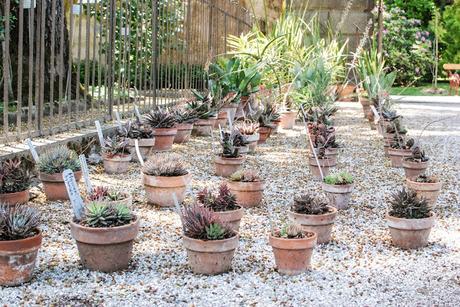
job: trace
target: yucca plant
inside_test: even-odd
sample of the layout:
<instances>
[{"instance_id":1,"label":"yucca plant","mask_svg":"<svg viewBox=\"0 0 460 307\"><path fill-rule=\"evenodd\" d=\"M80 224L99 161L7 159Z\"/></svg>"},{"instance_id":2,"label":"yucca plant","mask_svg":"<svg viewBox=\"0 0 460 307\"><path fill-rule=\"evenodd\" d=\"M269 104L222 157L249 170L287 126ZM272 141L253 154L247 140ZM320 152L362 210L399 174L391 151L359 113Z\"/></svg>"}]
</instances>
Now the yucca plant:
<instances>
[{"instance_id":1,"label":"yucca plant","mask_svg":"<svg viewBox=\"0 0 460 307\"><path fill-rule=\"evenodd\" d=\"M106 137L104 141L104 145L102 147L102 151L105 156L109 158L112 158L116 156L125 155L129 154L128 144L128 140L125 138L118 135L116 135L112 137Z\"/></svg>"},{"instance_id":2,"label":"yucca plant","mask_svg":"<svg viewBox=\"0 0 460 307\"><path fill-rule=\"evenodd\" d=\"M38 233L38 228L41 223L41 215L39 211L32 207L24 205L15 205L15 206L0 204L0 241L19 240L34 236Z\"/></svg>"},{"instance_id":3,"label":"yucca plant","mask_svg":"<svg viewBox=\"0 0 460 307\"><path fill-rule=\"evenodd\" d=\"M78 156L75 151L69 150L65 145L61 145L46 151L40 155L40 159L37 165L40 172L51 174L62 173L64 170L69 169L73 171L80 171L81 167Z\"/></svg>"},{"instance_id":4,"label":"yucca plant","mask_svg":"<svg viewBox=\"0 0 460 307\"><path fill-rule=\"evenodd\" d=\"M294 197L294 203L292 207L292 211L297 213L311 215L319 215L324 214L329 212L329 203L324 199L320 197L313 197L308 194L298 196Z\"/></svg>"},{"instance_id":5,"label":"yucca plant","mask_svg":"<svg viewBox=\"0 0 460 307\"><path fill-rule=\"evenodd\" d=\"M216 212L230 211L235 210L241 208L237 204L235 195L231 193L230 189L228 187L224 182L219 187L219 188L216 194L206 188L199 192L197 196L198 202L208 208Z\"/></svg>"},{"instance_id":6,"label":"yucca plant","mask_svg":"<svg viewBox=\"0 0 460 307\"><path fill-rule=\"evenodd\" d=\"M195 239L206 240L221 240L235 236L235 232L222 223L218 217L209 209L196 204L195 205L187 206L182 209L182 217L184 233L185 236Z\"/></svg>"},{"instance_id":7,"label":"yucca plant","mask_svg":"<svg viewBox=\"0 0 460 307\"><path fill-rule=\"evenodd\" d=\"M0 194L8 193L12 193L24 191L28 189L30 185L31 181L31 175L29 169L22 164L20 159L16 158L0 162Z\"/></svg>"},{"instance_id":8,"label":"yucca plant","mask_svg":"<svg viewBox=\"0 0 460 307\"><path fill-rule=\"evenodd\" d=\"M390 203L391 207L389 214L391 216L399 218L413 219L417 219L426 218L431 216L431 211L428 203L426 199L418 197L416 192L412 190L406 190L404 187L402 190L395 193L391 195Z\"/></svg>"},{"instance_id":9,"label":"yucca plant","mask_svg":"<svg viewBox=\"0 0 460 307\"><path fill-rule=\"evenodd\" d=\"M142 170L143 173L150 176L162 176L169 177L182 176L188 174L188 172L180 156L176 154L166 153L159 153L155 155L150 157L143 167Z\"/></svg>"},{"instance_id":10,"label":"yucca plant","mask_svg":"<svg viewBox=\"0 0 460 307\"><path fill-rule=\"evenodd\" d=\"M105 203L95 201L86 205L84 216L80 222L83 225L88 227L97 228L114 227L126 225L130 223L134 218L132 214L130 209L125 205L120 204L112 205Z\"/></svg>"},{"instance_id":11,"label":"yucca plant","mask_svg":"<svg viewBox=\"0 0 460 307\"><path fill-rule=\"evenodd\" d=\"M173 112L168 111L170 110L158 108L156 110L152 110L144 116L144 123L154 129L157 128L171 128L175 125L176 121L176 117Z\"/></svg>"}]
</instances>

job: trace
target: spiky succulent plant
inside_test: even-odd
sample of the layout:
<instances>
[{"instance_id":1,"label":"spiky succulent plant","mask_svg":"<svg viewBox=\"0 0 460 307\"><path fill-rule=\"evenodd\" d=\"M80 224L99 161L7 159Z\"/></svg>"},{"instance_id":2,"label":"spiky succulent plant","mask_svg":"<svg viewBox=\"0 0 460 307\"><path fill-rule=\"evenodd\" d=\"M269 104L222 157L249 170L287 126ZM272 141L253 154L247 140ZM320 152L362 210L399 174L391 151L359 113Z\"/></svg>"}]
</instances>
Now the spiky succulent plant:
<instances>
[{"instance_id":1,"label":"spiky succulent plant","mask_svg":"<svg viewBox=\"0 0 460 307\"><path fill-rule=\"evenodd\" d=\"M230 158L234 158L240 156L239 153L239 147L242 147L247 145L248 143L246 137L241 134L238 129L234 129L229 133L230 132L221 131L222 137L220 141L222 148L222 156L225 157Z\"/></svg>"},{"instance_id":2,"label":"spiky succulent plant","mask_svg":"<svg viewBox=\"0 0 460 307\"><path fill-rule=\"evenodd\" d=\"M191 238L203 240L219 240L229 238L235 236L235 232L221 222L217 215L209 209L196 204L194 205L188 206L182 209L182 218L184 231L184 235Z\"/></svg>"},{"instance_id":3,"label":"spiky succulent plant","mask_svg":"<svg viewBox=\"0 0 460 307\"><path fill-rule=\"evenodd\" d=\"M298 196L294 197L294 203L292 207L292 211L300 214L313 215L319 215L327 213L330 211L328 201L320 196L314 197L308 194Z\"/></svg>"},{"instance_id":4,"label":"spiky succulent plant","mask_svg":"<svg viewBox=\"0 0 460 307\"><path fill-rule=\"evenodd\" d=\"M49 174L62 173L64 170L69 169L73 171L79 171L81 168L78 156L75 151L69 150L65 145L61 145L46 151L40 155L40 159L37 166L40 172Z\"/></svg>"},{"instance_id":5,"label":"spiky succulent plant","mask_svg":"<svg viewBox=\"0 0 460 307\"><path fill-rule=\"evenodd\" d=\"M426 218L431 216L431 211L428 203L426 199L418 197L416 192L412 190L406 190L404 187L402 190L395 193L391 195L392 199L390 201L391 209L389 215L394 217L410 219L417 219Z\"/></svg>"},{"instance_id":6,"label":"spiky succulent plant","mask_svg":"<svg viewBox=\"0 0 460 307\"><path fill-rule=\"evenodd\" d=\"M146 125L145 125L139 121L129 121L120 129L119 130L119 135L120 135L126 138L133 139L149 139L153 138L153 132L152 128Z\"/></svg>"},{"instance_id":7,"label":"spiky succulent plant","mask_svg":"<svg viewBox=\"0 0 460 307\"><path fill-rule=\"evenodd\" d=\"M0 162L0 194L8 193L12 193L24 191L29 188L31 180L31 175L29 169L21 163L21 160L17 159L13 159Z\"/></svg>"},{"instance_id":8,"label":"spiky succulent plant","mask_svg":"<svg viewBox=\"0 0 460 307\"><path fill-rule=\"evenodd\" d=\"M172 111L176 119L177 124L178 123L193 123L197 121L198 119L198 114L195 110L191 109L181 108L177 107L179 108L176 108Z\"/></svg>"},{"instance_id":9,"label":"spiky succulent plant","mask_svg":"<svg viewBox=\"0 0 460 307\"><path fill-rule=\"evenodd\" d=\"M427 157L426 157L425 153L419 146L415 145L411 148L411 156L410 156L406 159L415 162L426 162L430 159Z\"/></svg>"},{"instance_id":10,"label":"spiky succulent plant","mask_svg":"<svg viewBox=\"0 0 460 307\"><path fill-rule=\"evenodd\" d=\"M133 220L133 216L130 209L125 205L118 204L116 205L112 205L105 203L95 201L88 204L85 209L85 213L83 219L81 220L81 224L88 227L98 228L123 226L129 224Z\"/></svg>"},{"instance_id":11,"label":"spiky succulent plant","mask_svg":"<svg viewBox=\"0 0 460 307\"><path fill-rule=\"evenodd\" d=\"M187 174L188 172L180 156L176 154L166 153L159 153L150 157L144 165L142 169L143 173L150 176L162 176L169 177L182 176Z\"/></svg>"},{"instance_id":12,"label":"spiky succulent plant","mask_svg":"<svg viewBox=\"0 0 460 307\"><path fill-rule=\"evenodd\" d=\"M176 117L173 113L166 109L163 109L159 108L155 110L152 110L144 116L144 123L154 129L157 128L171 128L175 125L176 121Z\"/></svg>"},{"instance_id":13,"label":"spiky succulent plant","mask_svg":"<svg viewBox=\"0 0 460 307\"><path fill-rule=\"evenodd\" d=\"M216 194L206 188L199 192L197 196L198 202L206 207L211 209L213 211L217 212L230 211L235 210L241 208L237 204L236 199L236 195L232 194L228 187L224 182L219 187L219 188Z\"/></svg>"},{"instance_id":14,"label":"spiky succulent plant","mask_svg":"<svg viewBox=\"0 0 460 307\"><path fill-rule=\"evenodd\" d=\"M293 239L303 238L305 237L305 233L300 225L294 223L290 223L281 228L281 229L278 234L280 235L278 236L282 238Z\"/></svg>"},{"instance_id":15,"label":"spiky succulent plant","mask_svg":"<svg viewBox=\"0 0 460 307\"><path fill-rule=\"evenodd\" d=\"M128 140L125 138L118 135L116 135L112 137L106 137L104 141L104 145L102 147L102 151L105 156L109 158L114 158L112 157L119 156L128 155L129 153L128 144Z\"/></svg>"},{"instance_id":16,"label":"spiky succulent plant","mask_svg":"<svg viewBox=\"0 0 460 307\"><path fill-rule=\"evenodd\" d=\"M255 182L260 181L260 178L256 171L249 170L241 170L234 173L230 176L230 180L232 181L241 182Z\"/></svg>"},{"instance_id":17,"label":"spiky succulent plant","mask_svg":"<svg viewBox=\"0 0 460 307\"><path fill-rule=\"evenodd\" d=\"M41 223L41 216L38 210L32 207L24 205L17 205L13 206L4 204L0 204L0 241L20 240L36 235L38 232L38 228Z\"/></svg>"},{"instance_id":18,"label":"spiky succulent plant","mask_svg":"<svg viewBox=\"0 0 460 307\"><path fill-rule=\"evenodd\" d=\"M344 171L341 172L327 175L328 176L324 177L324 181L326 184L337 185L342 185L351 184L355 181L354 180L352 175Z\"/></svg>"},{"instance_id":19,"label":"spiky succulent plant","mask_svg":"<svg viewBox=\"0 0 460 307\"><path fill-rule=\"evenodd\" d=\"M116 190L110 188L105 186L94 186L92 190L91 194L87 195L87 199L90 201L116 201L124 199L128 197L126 193Z\"/></svg>"},{"instance_id":20,"label":"spiky succulent plant","mask_svg":"<svg viewBox=\"0 0 460 307\"><path fill-rule=\"evenodd\" d=\"M252 135L256 133L259 127L259 123L248 119L247 120L241 121L235 123L235 128L243 135Z\"/></svg>"}]
</instances>

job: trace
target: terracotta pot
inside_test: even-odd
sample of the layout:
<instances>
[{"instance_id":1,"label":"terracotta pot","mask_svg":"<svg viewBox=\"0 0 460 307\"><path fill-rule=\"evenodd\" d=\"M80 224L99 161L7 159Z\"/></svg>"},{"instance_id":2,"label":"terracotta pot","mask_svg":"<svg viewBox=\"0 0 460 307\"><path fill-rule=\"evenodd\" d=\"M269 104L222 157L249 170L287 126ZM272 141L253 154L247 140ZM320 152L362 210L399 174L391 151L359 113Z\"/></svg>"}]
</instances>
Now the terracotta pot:
<instances>
[{"instance_id":1,"label":"terracotta pot","mask_svg":"<svg viewBox=\"0 0 460 307\"><path fill-rule=\"evenodd\" d=\"M232 193L236 195L237 203L245 208L255 207L260 205L262 201L263 197L264 183L263 181L249 182L240 182L228 180L228 186Z\"/></svg>"},{"instance_id":2,"label":"terracotta pot","mask_svg":"<svg viewBox=\"0 0 460 307\"><path fill-rule=\"evenodd\" d=\"M218 176L224 177L228 177L240 169L242 165L245 160L246 159L242 156L235 158L228 158L220 156L217 156L215 160L215 174Z\"/></svg>"},{"instance_id":3,"label":"terracotta pot","mask_svg":"<svg viewBox=\"0 0 460 307\"><path fill-rule=\"evenodd\" d=\"M242 218L244 214L244 208L240 208L235 210L227 211L214 211L215 214L219 217L222 222L228 225L232 229L237 232L239 231L240 223Z\"/></svg>"},{"instance_id":4,"label":"terracotta pot","mask_svg":"<svg viewBox=\"0 0 460 307\"><path fill-rule=\"evenodd\" d=\"M233 120L235 117L238 106L238 103L231 103L222 107L221 110L222 112L226 112L231 116L229 117Z\"/></svg>"},{"instance_id":5,"label":"terracotta pot","mask_svg":"<svg viewBox=\"0 0 460 307\"><path fill-rule=\"evenodd\" d=\"M274 127L271 132L271 134L277 134L278 132L281 121L282 120L279 119L272 121L272 123Z\"/></svg>"},{"instance_id":6,"label":"terracotta pot","mask_svg":"<svg viewBox=\"0 0 460 307\"><path fill-rule=\"evenodd\" d=\"M249 151L249 146L247 145L245 146L239 146L234 148L238 148L238 153L241 154L247 154Z\"/></svg>"},{"instance_id":7,"label":"terracotta pot","mask_svg":"<svg viewBox=\"0 0 460 307\"><path fill-rule=\"evenodd\" d=\"M430 161L422 162L416 162L412 161L403 158L402 165L404 169L406 178L413 179L418 177L419 175L424 174L428 166L429 162Z\"/></svg>"},{"instance_id":8,"label":"terracotta pot","mask_svg":"<svg viewBox=\"0 0 460 307\"><path fill-rule=\"evenodd\" d=\"M0 286L17 286L29 281L32 277L39 249L40 249L42 241L42 233L38 230L35 236L19 240L5 241L0 241Z\"/></svg>"},{"instance_id":9,"label":"terracotta pot","mask_svg":"<svg viewBox=\"0 0 460 307\"><path fill-rule=\"evenodd\" d=\"M235 116L236 119L239 119L244 117L244 111L249 102L249 96L243 96L240 98L240 102L238 105Z\"/></svg>"},{"instance_id":10,"label":"terracotta pot","mask_svg":"<svg viewBox=\"0 0 460 307\"><path fill-rule=\"evenodd\" d=\"M155 142L155 141L154 137L150 139L138 139L138 144L140 153L144 161L148 158L148 156L152 153ZM135 139L128 139L129 149L132 159L132 161L139 162L136 151L135 146Z\"/></svg>"},{"instance_id":11,"label":"terracotta pot","mask_svg":"<svg viewBox=\"0 0 460 307\"><path fill-rule=\"evenodd\" d=\"M418 219L409 219L393 217L388 214L386 215L387 223L389 227L392 240L393 244L398 247L405 249L414 249L426 246L428 242L429 235L434 224L435 218L434 212L430 217L426 218Z\"/></svg>"},{"instance_id":12,"label":"terracotta pot","mask_svg":"<svg viewBox=\"0 0 460 307\"><path fill-rule=\"evenodd\" d=\"M326 158L322 159L318 159L319 165L321 168L324 177L328 175L331 167L335 167L336 163L334 159L330 159L326 157ZM310 156L309 160L309 164L310 170L314 179L321 180L322 180L320 171L317 163L315 158Z\"/></svg>"},{"instance_id":13,"label":"terracotta pot","mask_svg":"<svg viewBox=\"0 0 460 307\"><path fill-rule=\"evenodd\" d=\"M201 119L194 123L194 124L192 132L192 135L199 136L211 136L213 124L213 121L209 119L204 120L202 119Z\"/></svg>"},{"instance_id":14,"label":"terracotta pot","mask_svg":"<svg viewBox=\"0 0 460 307\"><path fill-rule=\"evenodd\" d=\"M164 176L152 176L143 174L143 182L146 195L148 203L154 204L158 205L162 207L171 207L175 205L173 198L172 193L175 193L179 203L182 203L185 197L187 187L190 183L191 179L191 175L189 172L188 174L181 176L168 177Z\"/></svg>"},{"instance_id":15,"label":"terracotta pot","mask_svg":"<svg viewBox=\"0 0 460 307\"><path fill-rule=\"evenodd\" d=\"M116 227L98 228L86 227L72 221L70 223L72 236L76 241L81 261L83 266L91 270L106 272L113 272L122 270L127 268L132 257L132 253L133 243L138 233L139 227L139 219L136 215L135 218L130 224Z\"/></svg>"},{"instance_id":16,"label":"terracotta pot","mask_svg":"<svg viewBox=\"0 0 460 307\"><path fill-rule=\"evenodd\" d=\"M43 184L43 188L47 198L49 201L60 200L69 200L69 198L65 184L61 173L52 174L48 174L40 172L39 177ZM80 171L76 171L74 174L77 182L81 180L82 172Z\"/></svg>"},{"instance_id":17,"label":"terracotta pot","mask_svg":"<svg viewBox=\"0 0 460 307\"><path fill-rule=\"evenodd\" d=\"M266 143L266 141L270 136L272 129L273 128L267 127L259 127L258 130L258 132L260 136L258 142L258 144L262 144Z\"/></svg>"},{"instance_id":18,"label":"terracotta pot","mask_svg":"<svg viewBox=\"0 0 460 307\"><path fill-rule=\"evenodd\" d=\"M153 150L158 151L168 151L172 149L172 147L175 137L177 133L177 129L175 127L173 128L157 128L153 129L153 134L155 138L155 144L153 148Z\"/></svg>"},{"instance_id":19,"label":"terracotta pot","mask_svg":"<svg viewBox=\"0 0 460 307\"><path fill-rule=\"evenodd\" d=\"M295 275L300 274L311 268L311 258L313 250L317 243L317 233L309 233L313 236L296 239L290 239L282 238L271 235L269 235L269 242L272 247L275 258L276 267L279 273L289 275Z\"/></svg>"},{"instance_id":20,"label":"terracotta pot","mask_svg":"<svg viewBox=\"0 0 460 307\"><path fill-rule=\"evenodd\" d=\"M295 111L283 111L285 112L281 112L280 121L280 127L284 129L291 129L294 127L296 118L297 116L297 112Z\"/></svg>"},{"instance_id":21,"label":"terracotta pot","mask_svg":"<svg viewBox=\"0 0 460 307\"><path fill-rule=\"evenodd\" d=\"M391 161L391 166L394 167L401 168L402 166L402 162L404 158L411 156L411 150L409 149L397 149L389 147L388 150L389 157Z\"/></svg>"},{"instance_id":22,"label":"terracotta pot","mask_svg":"<svg viewBox=\"0 0 460 307\"><path fill-rule=\"evenodd\" d=\"M301 225L304 231L317 233L317 241L319 244L328 242L331 240L331 236L333 225L337 215L337 209L331 206L329 206L330 212L320 215L311 215L301 214L290 211L288 213L289 219L293 222Z\"/></svg>"},{"instance_id":23,"label":"terracotta pot","mask_svg":"<svg viewBox=\"0 0 460 307\"><path fill-rule=\"evenodd\" d=\"M360 100L361 106L362 104L364 118L367 118L367 114L370 112L372 112L370 107L371 103L367 98L361 97Z\"/></svg>"},{"instance_id":24,"label":"terracotta pot","mask_svg":"<svg viewBox=\"0 0 460 307\"><path fill-rule=\"evenodd\" d=\"M356 86L353 84L339 84L338 86L337 84L337 89L338 99L341 101L352 101L353 96Z\"/></svg>"},{"instance_id":25,"label":"terracotta pot","mask_svg":"<svg viewBox=\"0 0 460 307\"><path fill-rule=\"evenodd\" d=\"M226 127L228 119L227 118L227 111L223 111L221 110L218 114L217 120L214 125L214 128L217 129L219 128L219 124L221 128L222 128Z\"/></svg>"},{"instance_id":26,"label":"terracotta pot","mask_svg":"<svg viewBox=\"0 0 460 307\"><path fill-rule=\"evenodd\" d=\"M189 141L193 128L194 124L192 123L182 123L176 125L177 131L177 132L174 138L174 143L179 144L185 143Z\"/></svg>"},{"instance_id":27,"label":"terracotta pot","mask_svg":"<svg viewBox=\"0 0 460 307\"><path fill-rule=\"evenodd\" d=\"M413 181L410 179L406 178L406 183L408 188L413 190L416 191L418 197L423 198L425 198L428 202L431 208L436 204L440 191L442 187L442 183L438 181L439 182L429 183L424 183Z\"/></svg>"},{"instance_id":28,"label":"terracotta pot","mask_svg":"<svg viewBox=\"0 0 460 307\"><path fill-rule=\"evenodd\" d=\"M389 158L389 151L388 153L390 146L391 145L388 145L384 144L384 156Z\"/></svg>"},{"instance_id":29,"label":"terracotta pot","mask_svg":"<svg viewBox=\"0 0 460 307\"><path fill-rule=\"evenodd\" d=\"M222 240L208 240L208 241L193 239L183 235L183 244L187 251L188 263L191 269L195 273L200 274L213 275L228 272L231 268L231 264L235 250L238 246L239 241L239 237L237 234L236 236Z\"/></svg>"},{"instance_id":30,"label":"terracotta pot","mask_svg":"<svg viewBox=\"0 0 460 307\"><path fill-rule=\"evenodd\" d=\"M322 187L323 191L325 191L333 206L339 210L346 209L349 207L349 202L354 188L354 184L337 185L327 184L323 182Z\"/></svg>"},{"instance_id":31,"label":"terracotta pot","mask_svg":"<svg viewBox=\"0 0 460 307\"><path fill-rule=\"evenodd\" d=\"M245 136L247 141L249 142L248 146L249 150L249 153L255 153L257 147L258 141L260 137L259 133L255 133L251 135L243 135Z\"/></svg>"},{"instance_id":32,"label":"terracotta pot","mask_svg":"<svg viewBox=\"0 0 460 307\"><path fill-rule=\"evenodd\" d=\"M104 169L107 174L119 174L126 173L128 170L130 161L132 160L132 156L130 155L117 155L113 157L110 158L105 155L103 155L103 159Z\"/></svg>"},{"instance_id":33,"label":"terracotta pot","mask_svg":"<svg viewBox=\"0 0 460 307\"><path fill-rule=\"evenodd\" d=\"M9 205L23 204L28 202L30 198L29 189L26 189L28 190L17 192L0 194L0 203L4 204Z\"/></svg>"}]
</instances>

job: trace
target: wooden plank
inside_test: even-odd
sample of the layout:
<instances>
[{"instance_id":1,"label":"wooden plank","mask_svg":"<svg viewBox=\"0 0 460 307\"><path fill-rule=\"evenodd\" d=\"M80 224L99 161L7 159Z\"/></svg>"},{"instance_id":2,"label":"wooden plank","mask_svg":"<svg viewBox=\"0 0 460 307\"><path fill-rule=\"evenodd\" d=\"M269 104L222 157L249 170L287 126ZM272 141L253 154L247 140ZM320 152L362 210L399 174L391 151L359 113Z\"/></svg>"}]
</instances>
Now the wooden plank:
<instances>
[{"instance_id":1,"label":"wooden plank","mask_svg":"<svg viewBox=\"0 0 460 307\"><path fill-rule=\"evenodd\" d=\"M444 70L460 70L460 64L452 64L446 63L448 64L444 64L443 67Z\"/></svg>"}]
</instances>

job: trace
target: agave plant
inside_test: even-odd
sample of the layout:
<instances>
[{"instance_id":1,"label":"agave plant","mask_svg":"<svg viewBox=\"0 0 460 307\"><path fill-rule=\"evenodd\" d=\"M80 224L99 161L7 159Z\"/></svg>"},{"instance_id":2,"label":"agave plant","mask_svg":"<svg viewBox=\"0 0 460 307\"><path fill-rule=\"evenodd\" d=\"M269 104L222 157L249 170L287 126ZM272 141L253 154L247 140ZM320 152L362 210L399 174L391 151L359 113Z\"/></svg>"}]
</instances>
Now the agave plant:
<instances>
[{"instance_id":1,"label":"agave plant","mask_svg":"<svg viewBox=\"0 0 460 307\"><path fill-rule=\"evenodd\" d=\"M324 199L320 197L313 197L307 193L303 195L294 197L294 203L292 207L292 210L297 213L309 215L319 215L324 214L329 212L329 206L328 202Z\"/></svg>"},{"instance_id":2,"label":"agave plant","mask_svg":"<svg viewBox=\"0 0 460 307\"><path fill-rule=\"evenodd\" d=\"M406 190L404 187L402 190L395 193L391 195L392 199L390 201L391 209L389 215L394 217L410 219L418 219L430 217L431 213L427 200L423 198L419 198L416 192L412 190Z\"/></svg>"},{"instance_id":3,"label":"agave plant","mask_svg":"<svg viewBox=\"0 0 460 307\"><path fill-rule=\"evenodd\" d=\"M144 124L149 126L154 129L157 128L171 128L175 125L176 121L176 117L173 112L169 112L171 111L164 109L158 108L155 110L151 111L145 115L144 116Z\"/></svg>"},{"instance_id":4,"label":"agave plant","mask_svg":"<svg viewBox=\"0 0 460 307\"><path fill-rule=\"evenodd\" d=\"M142 168L142 172L147 175L152 176L162 176L169 177L182 176L188 174L188 172L180 156L176 154L164 153L159 153L149 158Z\"/></svg>"},{"instance_id":5,"label":"agave plant","mask_svg":"<svg viewBox=\"0 0 460 307\"><path fill-rule=\"evenodd\" d=\"M30 206L22 205L11 206L11 205L0 204L0 241L18 240L27 238L36 235L41 222L41 216L38 210Z\"/></svg>"},{"instance_id":6,"label":"agave plant","mask_svg":"<svg viewBox=\"0 0 460 307\"><path fill-rule=\"evenodd\" d=\"M12 193L24 191L28 189L30 185L31 179L31 175L28 168L22 164L20 159L13 159L0 162L0 194L8 193Z\"/></svg>"},{"instance_id":7,"label":"agave plant","mask_svg":"<svg viewBox=\"0 0 460 307\"><path fill-rule=\"evenodd\" d=\"M130 209L125 205L121 204L113 205L96 201L94 201L86 205L84 216L80 222L84 226L96 228L110 227L114 227L126 225L130 223L134 218L132 214Z\"/></svg>"},{"instance_id":8,"label":"agave plant","mask_svg":"<svg viewBox=\"0 0 460 307\"><path fill-rule=\"evenodd\" d=\"M128 145L128 140L125 138L116 135L112 137L106 137L104 143L102 147L102 151L105 156L109 158L112 158L116 156L124 155L129 154Z\"/></svg>"},{"instance_id":9,"label":"agave plant","mask_svg":"<svg viewBox=\"0 0 460 307\"><path fill-rule=\"evenodd\" d=\"M64 170L69 169L73 171L80 171L81 167L78 156L75 152L70 150L66 146L61 145L48 150L41 154L40 159L37 166L40 172L51 174L62 173Z\"/></svg>"},{"instance_id":10,"label":"agave plant","mask_svg":"<svg viewBox=\"0 0 460 307\"><path fill-rule=\"evenodd\" d=\"M224 182L219 187L219 188L216 194L206 188L199 192L197 196L198 202L206 207L211 209L213 211L217 212L230 211L235 210L241 208L237 204L236 199L236 195L232 194L228 187Z\"/></svg>"},{"instance_id":11,"label":"agave plant","mask_svg":"<svg viewBox=\"0 0 460 307\"><path fill-rule=\"evenodd\" d=\"M188 237L201 240L221 240L235 236L234 231L230 228L222 223L214 212L207 208L196 204L194 205L185 207L182 211L182 215L184 234Z\"/></svg>"}]
</instances>

